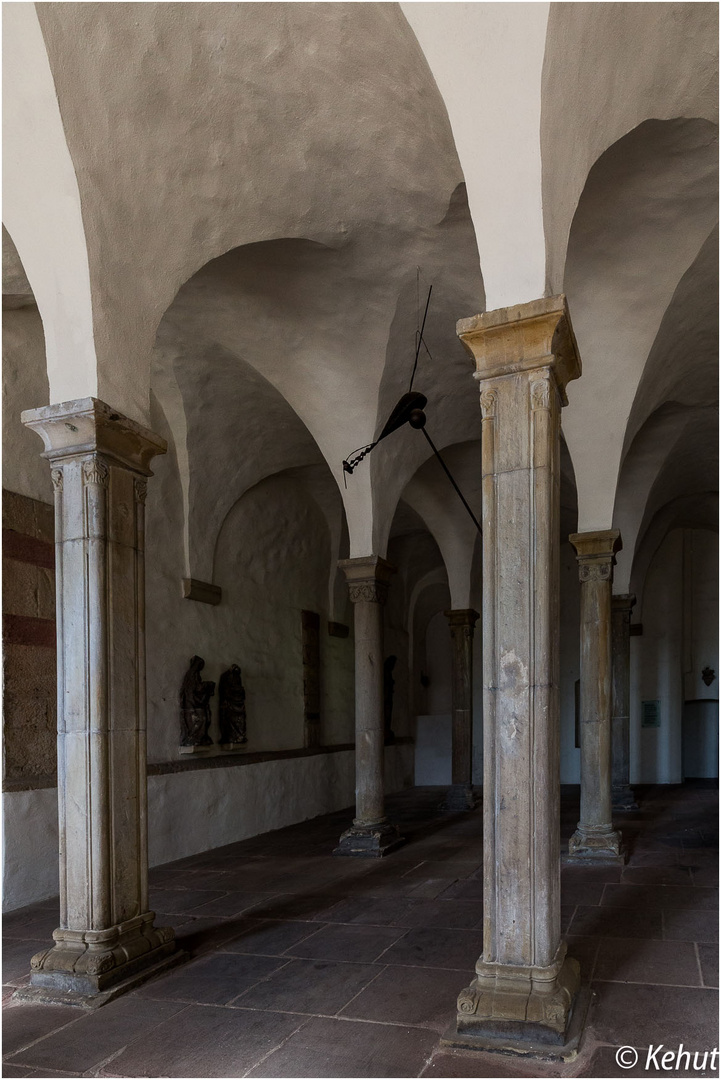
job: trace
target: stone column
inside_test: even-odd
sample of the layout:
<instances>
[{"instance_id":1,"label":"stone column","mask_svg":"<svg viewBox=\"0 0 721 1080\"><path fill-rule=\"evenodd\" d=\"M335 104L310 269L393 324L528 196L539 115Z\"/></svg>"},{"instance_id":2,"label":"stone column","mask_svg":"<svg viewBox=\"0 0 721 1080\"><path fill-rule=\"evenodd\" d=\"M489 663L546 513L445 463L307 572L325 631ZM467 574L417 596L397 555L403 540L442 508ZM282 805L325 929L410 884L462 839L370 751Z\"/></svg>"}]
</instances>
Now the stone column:
<instances>
[{"instance_id":1,"label":"stone column","mask_svg":"<svg viewBox=\"0 0 721 1080\"><path fill-rule=\"evenodd\" d=\"M475 624L479 617L479 613L471 609L448 610L444 613L449 622L452 646L452 783L443 804L444 809L451 812L473 809L476 805L473 792L472 769L473 690L472 681L472 647Z\"/></svg>"},{"instance_id":2,"label":"stone column","mask_svg":"<svg viewBox=\"0 0 721 1080\"><path fill-rule=\"evenodd\" d=\"M581 807L577 830L569 841L569 855L590 860L617 860L621 859L620 834L613 829L611 805L611 714L612 668L611 599L615 554L621 547L619 530L604 530L570 535L569 539L576 550L581 585L580 654Z\"/></svg>"},{"instance_id":3,"label":"stone column","mask_svg":"<svg viewBox=\"0 0 721 1080\"><path fill-rule=\"evenodd\" d=\"M476 977L458 998L457 1023L445 1039L454 1045L553 1049L568 1044L567 1023L579 984L579 963L567 957L560 926L560 783L559 622L560 416L567 382L580 376L580 362L564 296L557 296L487 313L458 323L458 335L476 362L482 413L484 775L483 953L476 965Z\"/></svg>"},{"instance_id":4,"label":"stone column","mask_svg":"<svg viewBox=\"0 0 721 1080\"><path fill-rule=\"evenodd\" d=\"M383 608L393 567L379 556L341 560L339 565L345 572L354 611L355 663L356 798L356 816L351 827L343 833L333 854L361 857L381 857L403 842L396 827L386 820L384 805L384 763Z\"/></svg>"},{"instance_id":5,"label":"stone column","mask_svg":"<svg viewBox=\"0 0 721 1080\"><path fill-rule=\"evenodd\" d=\"M176 951L173 929L154 927L154 913L148 909L145 650L144 637L144 510L150 459L166 450L165 441L95 399L87 398L22 413L22 422L42 436L55 491L58 694L58 758L60 926L53 934L55 944L32 957L30 987L18 993L25 998L98 1006L185 957Z\"/></svg>"},{"instance_id":6,"label":"stone column","mask_svg":"<svg viewBox=\"0 0 721 1080\"><path fill-rule=\"evenodd\" d=\"M612 757L612 808L621 811L638 809L630 783L630 630L631 612L637 599L634 594L617 594L612 596L612 718L611 735Z\"/></svg>"}]
</instances>

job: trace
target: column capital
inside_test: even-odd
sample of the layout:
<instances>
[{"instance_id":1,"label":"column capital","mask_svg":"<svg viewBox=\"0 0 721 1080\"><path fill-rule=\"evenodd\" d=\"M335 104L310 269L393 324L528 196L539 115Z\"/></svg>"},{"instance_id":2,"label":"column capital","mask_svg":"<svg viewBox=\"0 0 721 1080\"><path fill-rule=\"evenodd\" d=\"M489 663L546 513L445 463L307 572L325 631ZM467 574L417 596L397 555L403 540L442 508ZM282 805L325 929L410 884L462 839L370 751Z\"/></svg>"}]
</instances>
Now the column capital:
<instances>
[{"instance_id":1,"label":"column capital","mask_svg":"<svg viewBox=\"0 0 721 1080\"><path fill-rule=\"evenodd\" d=\"M167 444L164 439L121 414L103 401L90 397L21 412L22 423L36 432L43 440L45 450L42 456L53 462L60 462L69 458L100 454L111 462L147 476L152 475L149 465L152 458L167 451Z\"/></svg>"},{"instance_id":2,"label":"column capital","mask_svg":"<svg viewBox=\"0 0 721 1080\"><path fill-rule=\"evenodd\" d=\"M626 613L630 619L631 612L636 603L636 598L635 594L612 594L612 607L614 611Z\"/></svg>"},{"instance_id":3,"label":"column capital","mask_svg":"<svg viewBox=\"0 0 721 1080\"><path fill-rule=\"evenodd\" d=\"M361 601L385 604L387 596L388 585L396 568L379 556L368 556L351 559L339 560L338 566L344 572L349 589L350 599L354 604Z\"/></svg>"},{"instance_id":4,"label":"column capital","mask_svg":"<svg viewBox=\"0 0 721 1080\"><path fill-rule=\"evenodd\" d=\"M612 580L612 569L616 561L615 554L623 548L619 529L612 529L573 534L569 535L569 542L575 547L579 569L579 578L582 582L594 580Z\"/></svg>"},{"instance_id":5,"label":"column capital","mask_svg":"<svg viewBox=\"0 0 721 1080\"><path fill-rule=\"evenodd\" d=\"M568 382L581 376L581 363L565 296L558 295L483 313L457 322L456 331L462 343L477 365L475 377L481 381L541 368L549 369L553 372L563 405L567 404L565 389Z\"/></svg>"},{"instance_id":6,"label":"column capital","mask_svg":"<svg viewBox=\"0 0 721 1080\"><path fill-rule=\"evenodd\" d=\"M451 627L468 627L472 632L476 623L480 617L480 613L472 609L450 609L443 612Z\"/></svg>"}]
</instances>

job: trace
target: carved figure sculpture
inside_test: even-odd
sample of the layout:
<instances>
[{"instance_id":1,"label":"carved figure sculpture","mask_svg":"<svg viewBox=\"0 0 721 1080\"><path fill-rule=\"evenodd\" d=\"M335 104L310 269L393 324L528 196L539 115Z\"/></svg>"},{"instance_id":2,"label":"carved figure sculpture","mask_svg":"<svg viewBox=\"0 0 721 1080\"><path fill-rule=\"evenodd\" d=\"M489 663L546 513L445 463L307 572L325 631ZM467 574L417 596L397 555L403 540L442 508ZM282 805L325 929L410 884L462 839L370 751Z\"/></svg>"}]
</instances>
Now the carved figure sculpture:
<instances>
[{"instance_id":1,"label":"carved figure sculpture","mask_svg":"<svg viewBox=\"0 0 721 1080\"><path fill-rule=\"evenodd\" d=\"M384 661L384 739L385 743L390 743L394 741L394 734L392 730L392 713L395 681L393 677L393 671L397 661L396 655L391 655Z\"/></svg>"},{"instance_id":2,"label":"carved figure sculpture","mask_svg":"<svg viewBox=\"0 0 721 1080\"><path fill-rule=\"evenodd\" d=\"M181 746L207 746L213 744L208 732L211 720L210 699L214 694L216 683L202 680L201 673L205 663L204 659L196 655L191 658L189 669L182 682L180 696Z\"/></svg>"},{"instance_id":3,"label":"carved figure sculpture","mask_svg":"<svg viewBox=\"0 0 721 1080\"><path fill-rule=\"evenodd\" d=\"M241 676L241 668L234 663L230 668L221 675L219 686L219 696L221 745L243 744L247 742L246 731L246 695Z\"/></svg>"}]
</instances>

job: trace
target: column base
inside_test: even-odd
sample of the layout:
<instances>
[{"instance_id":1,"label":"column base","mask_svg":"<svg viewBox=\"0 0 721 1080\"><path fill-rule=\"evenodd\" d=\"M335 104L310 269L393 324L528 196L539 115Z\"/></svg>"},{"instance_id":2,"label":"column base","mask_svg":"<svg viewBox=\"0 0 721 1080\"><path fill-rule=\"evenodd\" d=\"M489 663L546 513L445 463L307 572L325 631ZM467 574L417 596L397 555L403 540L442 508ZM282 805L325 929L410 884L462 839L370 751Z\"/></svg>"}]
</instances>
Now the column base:
<instances>
[{"instance_id":1,"label":"column base","mask_svg":"<svg viewBox=\"0 0 721 1080\"><path fill-rule=\"evenodd\" d=\"M331 854L335 856L346 856L364 858L381 858L404 843L406 839L400 836L398 827L386 821L368 825L355 823L341 835L338 845Z\"/></svg>"},{"instance_id":2,"label":"column base","mask_svg":"<svg viewBox=\"0 0 721 1080\"><path fill-rule=\"evenodd\" d=\"M579 823L576 831L569 840L568 849L569 858L575 861L594 861L618 863L622 865L625 861L621 841L621 834L610 826L596 827L585 826Z\"/></svg>"},{"instance_id":3,"label":"column base","mask_svg":"<svg viewBox=\"0 0 721 1080\"><path fill-rule=\"evenodd\" d=\"M447 812L462 812L475 809L477 805L477 801L472 786L467 784L452 784L440 805L441 810Z\"/></svg>"},{"instance_id":4,"label":"column base","mask_svg":"<svg viewBox=\"0 0 721 1080\"><path fill-rule=\"evenodd\" d=\"M480 1024L473 1033L459 1032L455 1020L440 1039L441 1045L460 1049L481 1051L567 1062L573 1061L578 1055L590 1004L593 994L587 986L578 991L570 1012L563 1043L549 1042L539 1037L538 1025L507 1022L507 1030L501 1034L492 1021L486 1030Z\"/></svg>"},{"instance_id":5,"label":"column base","mask_svg":"<svg viewBox=\"0 0 721 1080\"><path fill-rule=\"evenodd\" d=\"M186 959L188 954L177 950L173 928L153 926L154 912L150 912L124 923L101 931L79 931L60 928L53 932L56 945L32 956L30 985L16 992L15 999L74 1004L87 1008L98 1007L164 970Z\"/></svg>"},{"instance_id":6,"label":"column base","mask_svg":"<svg viewBox=\"0 0 721 1080\"><path fill-rule=\"evenodd\" d=\"M560 1048L567 1046L570 1018L580 985L580 966L577 961L566 956L566 944L562 941L554 963L547 967L520 966L478 961L474 981L458 996L458 1010L454 1038L463 1037L464 1045L485 1046L490 1042L497 1048L507 1045Z\"/></svg>"},{"instance_id":7,"label":"column base","mask_svg":"<svg viewBox=\"0 0 721 1080\"><path fill-rule=\"evenodd\" d=\"M612 788L612 809L620 811L630 811L639 809L638 805L635 800L634 794L632 788L627 785Z\"/></svg>"}]
</instances>

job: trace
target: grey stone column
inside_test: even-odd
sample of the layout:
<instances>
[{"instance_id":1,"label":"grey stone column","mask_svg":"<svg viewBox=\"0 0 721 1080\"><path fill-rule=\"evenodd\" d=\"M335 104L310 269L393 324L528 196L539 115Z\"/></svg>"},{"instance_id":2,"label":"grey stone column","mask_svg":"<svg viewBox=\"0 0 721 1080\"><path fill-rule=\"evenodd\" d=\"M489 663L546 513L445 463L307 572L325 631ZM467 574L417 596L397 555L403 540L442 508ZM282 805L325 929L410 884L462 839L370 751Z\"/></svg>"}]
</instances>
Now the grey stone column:
<instances>
[{"instance_id":1,"label":"grey stone column","mask_svg":"<svg viewBox=\"0 0 721 1080\"><path fill-rule=\"evenodd\" d=\"M403 842L396 827L386 820L384 804L384 760L383 611L393 567L379 556L341 560L339 565L345 572L354 611L355 667L356 793L356 814L352 827L343 833L333 854L361 857L381 857Z\"/></svg>"},{"instance_id":2,"label":"grey stone column","mask_svg":"<svg viewBox=\"0 0 721 1080\"><path fill-rule=\"evenodd\" d=\"M445 1039L455 1045L475 1046L562 1047L567 1043L567 1024L580 979L579 964L566 956L560 917L559 520L560 516L560 418L567 382L580 376L580 362L564 296L557 296L461 320L457 333L477 364L482 416L484 775L483 949L473 982L459 994L456 1025Z\"/></svg>"},{"instance_id":3,"label":"grey stone column","mask_svg":"<svg viewBox=\"0 0 721 1080\"><path fill-rule=\"evenodd\" d=\"M144 575L144 508L150 459L166 450L165 441L95 399L87 398L22 413L22 421L42 437L55 491L58 694L58 784L60 856L60 926L53 934L55 944L32 957L30 987L18 993L26 998L97 1006L185 957L176 951L173 929L154 927L154 913L148 909Z\"/></svg>"},{"instance_id":4,"label":"grey stone column","mask_svg":"<svg viewBox=\"0 0 721 1080\"><path fill-rule=\"evenodd\" d=\"M636 601L635 594L614 594L612 598L612 724L611 733L612 755L612 809L623 811L638 809L630 783L630 629L631 613Z\"/></svg>"},{"instance_id":5,"label":"grey stone column","mask_svg":"<svg viewBox=\"0 0 721 1080\"><path fill-rule=\"evenodd\" d=\"M621 837L612 825L611 791L611 719L612 665L611 599L615 553L622 547L619 530L603 530L570 535L569 539L576 550L581 585L580 654L581 808L577 830L569 841L569 855L586 860L621 860Z\"/></svg>"},{"instance_id":6,"label":"grey stone column","mask_svg":"<svg viewBox=\"0 0 721 1080\"><path fill-rule=\"evenodd\" d=\"M472 609L448 610L444 613L449 622L452 645L452 783L443 803L443 808L450 812L469 810L475 807L472 776L473 689L472 678L472 646L475 625L480 614Z\"/></svg>"}]
</instances>

